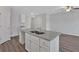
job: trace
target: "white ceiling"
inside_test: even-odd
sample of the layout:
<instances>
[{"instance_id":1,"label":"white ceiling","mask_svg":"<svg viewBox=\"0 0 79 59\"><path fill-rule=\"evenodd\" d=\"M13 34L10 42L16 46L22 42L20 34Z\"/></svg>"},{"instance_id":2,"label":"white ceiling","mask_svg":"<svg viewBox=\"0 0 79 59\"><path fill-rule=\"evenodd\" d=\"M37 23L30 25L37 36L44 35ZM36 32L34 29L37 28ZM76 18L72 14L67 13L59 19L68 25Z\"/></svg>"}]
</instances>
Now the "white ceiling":
<instances>
[{"instance_id":1,"label":"white ceiling","mask_svg":"<svg viewBox=\"0 0 79 59\"><path fill-rule=\"evenodd\" d=\"M14 6L16 7L12 7L12 8L17 10L18 11L26 13L31 13L31 12L36 14L41 13L51 13L56 12L54 11L61 8L61 6Z\"/></svg>"}]
</instances>

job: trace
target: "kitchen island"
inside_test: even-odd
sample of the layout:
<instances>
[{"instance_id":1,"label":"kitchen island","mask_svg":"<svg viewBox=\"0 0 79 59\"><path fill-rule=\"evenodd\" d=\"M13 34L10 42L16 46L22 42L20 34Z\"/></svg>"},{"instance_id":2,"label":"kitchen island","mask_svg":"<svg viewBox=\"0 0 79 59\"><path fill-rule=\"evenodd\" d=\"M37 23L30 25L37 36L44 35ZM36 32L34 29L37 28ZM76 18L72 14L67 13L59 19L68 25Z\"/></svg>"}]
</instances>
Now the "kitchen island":
<instances>
[{"instance_id":1,"label":"kitchen island","mask_svg":"<svg viewBox=\"0 0 79 59\"><path fill-rule=\"evenodd\" d=\"M20 43L24 44L25 42L25 49L30 52L58 52L59 50L59 35L62 33L50 31L36 29L21 29L20 32L21 32L20 39L19 38Z\"/></svg>"}]
</instances>

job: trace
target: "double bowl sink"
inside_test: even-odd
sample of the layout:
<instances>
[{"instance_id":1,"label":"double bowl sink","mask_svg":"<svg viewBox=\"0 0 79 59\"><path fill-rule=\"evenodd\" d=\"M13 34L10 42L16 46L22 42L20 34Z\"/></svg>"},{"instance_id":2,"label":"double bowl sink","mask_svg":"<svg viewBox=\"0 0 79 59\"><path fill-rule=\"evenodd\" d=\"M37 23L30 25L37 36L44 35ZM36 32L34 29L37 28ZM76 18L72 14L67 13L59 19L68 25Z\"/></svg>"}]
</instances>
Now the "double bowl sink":
<instances>
[{"instance_id":1,"label":"double bowl sink","mask_svg":"<svg viewBox=\"0 0 79 59\"><path fill-rule=\"evenodd\" d=\"M44 32L38 31L34 30L36 31L29 31L32 33L39 34L37 35L46 34Z\"/></svg>"}]
</instances>

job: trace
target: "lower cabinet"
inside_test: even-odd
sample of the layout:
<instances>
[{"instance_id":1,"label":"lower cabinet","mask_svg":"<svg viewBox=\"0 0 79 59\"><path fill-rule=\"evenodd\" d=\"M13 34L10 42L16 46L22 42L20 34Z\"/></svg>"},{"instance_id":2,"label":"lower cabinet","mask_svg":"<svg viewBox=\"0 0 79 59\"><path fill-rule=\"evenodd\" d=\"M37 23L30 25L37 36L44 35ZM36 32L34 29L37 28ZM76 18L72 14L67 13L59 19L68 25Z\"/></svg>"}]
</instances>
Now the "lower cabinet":
<instances>
[{"instance_id":1,"label":"lower cabinet","mask_svg":"<svg viewBox=\"0 0 79 59\"><path fill-rule=\"evenodd\" d=\"M39 52L39 45L35 44L36 43L31 42L31 52Z\"/></svg>"},{"instance_id":2,"label":"lower cabinet","mask_svg":"<svg viewBox=\"0 0 79 59\"><path fill-rule=\"evenodd\" d=\"M31 43L30 39L31 39L30 35L26 33L25 36L25 48L29 53L31 50Z\"/></svg>"},{"instance_id":3,"label":"lower cabinet","mask_svg":"<svg viewBox=\"0 0 79 59\"><path fill-rule=\"evenodd\" d=\"M19 42L22 44L26 43L25 42L25 33L21 31L19 33Z\"/></svg>"},{"instance_id":4,"label":"lower cabinet","mask_svg":"<svg viewBox=\"0 0 79 59\"><path fill-rule=\"evenodd\" d=\"M31 47L31 52L39 52L39 38L35 36L30 36L31 40L30 38L31 43L30 41Z\"/></svg>"},{"instance_id":5,"label":"lower cabinet","mask_svg":"<svg viewBox=\"0 0 79 59\"><path fill-rule=\"evenodd\" d=\"M25 49L30 52L58 52L59 50L59 36L58 36L54 39L53 39L50 41L44 39L31 35L27 33L25 33Z\"/></svg>"},{"instance_id":6,"label":"lower cabinet","mask_svg":"<svg viewBox=\"0 0 79 59\"><path fill-rule=\"evenodd\" d=\"M44 47L40 46L40 52L50 52L49 48L48 47Z\"/></svg>"}]
</instances>

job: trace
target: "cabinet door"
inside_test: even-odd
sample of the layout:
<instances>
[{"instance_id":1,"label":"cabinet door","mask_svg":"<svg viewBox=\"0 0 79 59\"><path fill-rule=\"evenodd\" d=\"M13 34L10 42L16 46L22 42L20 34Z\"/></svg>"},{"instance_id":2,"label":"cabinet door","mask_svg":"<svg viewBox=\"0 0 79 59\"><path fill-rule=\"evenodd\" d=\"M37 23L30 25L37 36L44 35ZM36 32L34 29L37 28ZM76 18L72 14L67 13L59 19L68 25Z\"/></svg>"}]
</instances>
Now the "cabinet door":
<instances>
[{"instance_id":1,"label":"cabinet door","mask_svg":"<svg viewBox=\"0 0 79 59\"><path fill-rule=\"evenodd\" d=\"M26 29L31 28L31 21L30 17L24 14L19 15L21 16L21 20L20 21L22 27L23 25Z\"/></svg>"},{"instance_id":2,"label":"cabinet door","mask_svg":"<svg viewBox=\"0 0 79 59\"><path fill-rule=\"evenodd\" d=\"M32 28L36 28L35 29L39 28L44 30L45 28L46 30L46 14L44 13L37 15L33 18L32 23Z\"/></svg>"},{"instance_id":3,"label":"cabinet door","mask_svg":"<svg viewBox=\"0 0 79 59\"><path fill-rule=\"evenodd\" d=\"M39 52L39 38L35 36L31 36L31 52Z\"/></svg>"},{"instance_id":4,"label":"cabinet door","mask_svg":"<svg viewBox=\"0 0 79 59\"><path fill-rule=\"evenodd\" d=\"M40 46L47 47L49 47L49 43L51 43L47 40L43 39L40 38Z\"/></svg>"},{"instance_id":5,"label":"cabinet door","mask_svg":"<svg viewBox=\"0 0 79 59\"><path fill-rule=\"evenodd\" d=\"M23 44L25 43L25 32L20 31L19 34L19 41L22 45Z\"/></svg>"},{"instance_id":6,"label":"cabinet door","mask_svg":"<svg viewBox=\"0 0 79 59\"><path fill-rule=\"evenodd\" d=\"M39 45L35 44L36 43L31 42L31 52L39 52Z\"/></svg>"},{"instance_id":7,"label":"cabinet door","mask_svg":"<svg viewBox=\"0 0 79 59\"><path fill-rule=\"evenodd\" d=\"M29 34L25 33L25 48L27 51L31 51L30 48L31 50L30 46L31 48L30 43L31 36Z\"/></svg>"},{"instance_id":8,"label":"cabinet door","mask_svg":"<svg viewBox=\"0 0 79 59\"><path fill-rule=\"evenodd\" d=\"M48 47L44 47L40 46L40 52L49 52L50 51Z\"/></svg>"},{"instance_id":9,"label":"cabinet door","mask_svg":"<svg viewBox=\"0 0 79 59\"><path fill-rule=\"evenodd\" d=\"M35 36L31 36L31 41L36 44L39 45L39 38Z\"/></svg>"}]
</instances>

